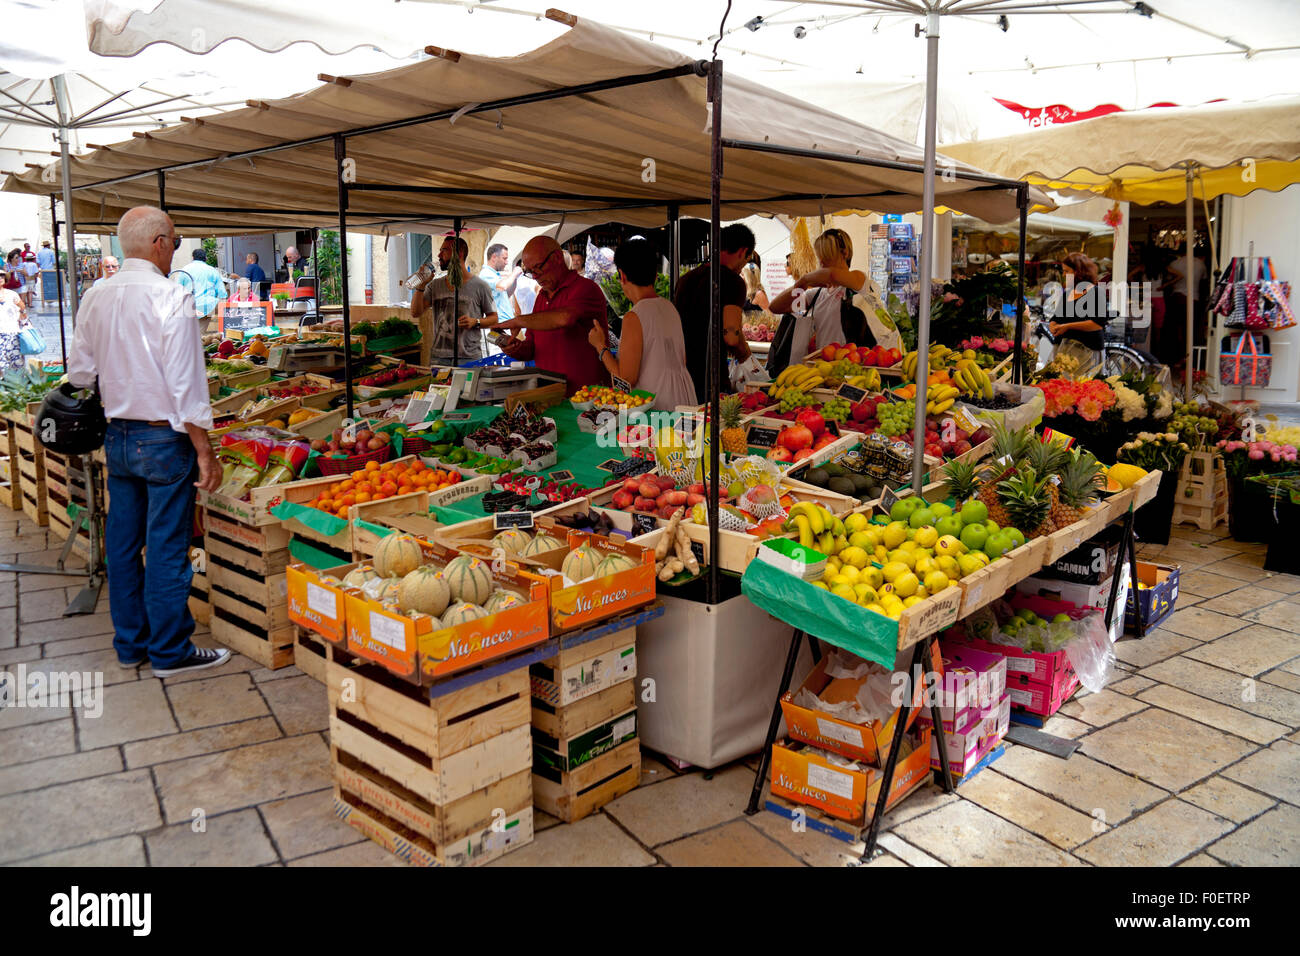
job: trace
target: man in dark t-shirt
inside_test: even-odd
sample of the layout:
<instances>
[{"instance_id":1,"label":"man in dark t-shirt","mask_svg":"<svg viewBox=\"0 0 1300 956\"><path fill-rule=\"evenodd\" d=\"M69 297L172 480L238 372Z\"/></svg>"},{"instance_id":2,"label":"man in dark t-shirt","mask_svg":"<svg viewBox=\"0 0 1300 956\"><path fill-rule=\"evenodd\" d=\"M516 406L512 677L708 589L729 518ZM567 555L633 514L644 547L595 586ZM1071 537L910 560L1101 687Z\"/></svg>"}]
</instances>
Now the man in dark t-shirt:
<instances>
[{"instance_id":1,"label":"man in dark t-shirt","mask_svg":"<svg viewBox=\"0 0 1300 956\"><path fill-rule=\"evenodd\" d=\"M680 315L689 371L695 386L699 403L707 401L707 362L710 322L710 264L706 263L680 277L674 292L673 303ZM721 229L719 258L722 266L720 286L724 323L729 319L736 329L742 326L747 287L740 273L753 253L756 240L751 230L743 224L736 223ZM718 381L724 391L729 391L726 348L720 356ZM748 357L748 348L742 334L738 338L741 361Z\"/></svg>"}]
</instances>

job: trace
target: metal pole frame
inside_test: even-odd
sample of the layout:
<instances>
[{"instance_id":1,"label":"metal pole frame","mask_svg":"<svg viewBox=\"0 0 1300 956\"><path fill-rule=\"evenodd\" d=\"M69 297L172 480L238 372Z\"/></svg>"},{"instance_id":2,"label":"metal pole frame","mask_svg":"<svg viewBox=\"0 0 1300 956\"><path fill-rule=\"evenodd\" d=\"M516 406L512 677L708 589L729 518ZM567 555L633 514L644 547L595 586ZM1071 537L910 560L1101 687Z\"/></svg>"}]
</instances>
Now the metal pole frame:
<instances>
[{"instance_id":1,"label":"metal pole frame","mask_svg":"<svg viewBox=\"0 0 1300 956\"><path fill-rule=\"evenodd\" d=\"M1191 403L1193 395L1194 363L1194 317L1196 297L1196 282L1194 266L1194 165L1188 162L1186 169L1185 230L1185 262L1186 308L1185 312L1186 328L1186 356L1184 400Z\"/></svg>"},{"instance_id":2,"label":"metal pole frame","mask_svg":"<svg viewBox=\"0 0 1300 956\"><path fill-rule=\"evenodd\" d=\"M1013 382L1018 385L1022 383L1023 344L1025 309L1025 274L1027 218L1029 204L1027 183L1017 190L1017 204L1019 209L1018 263L1017 295L1015 309L1015 329L1013 351Z\"/></svg>"},{"instance_id":3,"label":"metal pole frame","mask_svg":"<svg viewBox=\"0 0 1300 956\"><path fill-rule=\"evenodd\" d=\"M70 311L74 332L76 325L76 315L79 305L79 290L76 279L75 221L72 202L71 169L67 123L71 117L65 115L70 107L67 94L65 77L61 74L51 79L60 121L56 134L59 141L61 186L65 208L65 223L68 253Z\"/></svg>"},{"instance_id":4,"label":"metal pole frame","mask_svg":"<svg viewBox=\"0 0 1300 956\"><path fill-rule=\"evenodd\" d=\"M346 141L343 135L335 134L333 138L337 176L341 290L344 343L344 364L346 417L351 419L353 415L353 371L351 347L351 329L348 278L347 217L348 191L343 172L346 149Z\"/></svg>"},{"instance_id":5,"label":"metal pole frame","mask_svg":"<svg viewBox=\"0 0 1300 956\"><path fill-rule=\"evenodd\" d=\"M934 214L934 183L936 156L938 46L940 15L936 9L927 10L926 29L927 51L926 108L925 114L922 231L919 271L920 291L917 320L917 351L915 411L912 444L912 485L914 493L920 497L925 477L924 457L926 414L926 395L929 371L931 276L933 270Z\"/></svg>"},{"instance_id":6,"label":"metal pole frame","mask_svg":"<svg viewBox=\"0 0 1300 956\"><path fill-rule=\"evenodd\" d=\"M453 348L453 367L457 367L459 363L459 338L460 334L459 321L460 285L453 285L453 313L451 317ZM460 217L455 217L453 227L453 255L458 263L460 259L460 235L462 227L462 221ZM462 264L460 273L463 284L465 278L464 267ZM435 339L436 337L436 322L437 318L435 313Z\"/></svg>"},{"instance_id":7,"label":"metal pole frame","mask_svg":"<svg viewBox=\"0 0 1300 956\"><path fill-rule=\"evenodd\" d=\"M715 59L709 63L707 97L709 105L710 137L710 321L706 373L706 387L709 404L709 419L700 437L708 440L709 458L709 530L710 553L713 559L708 566L707 599L710 605L718 603L720 580L720 534L719 527L720 507L716 502L720 500L720 455L719 442L716 438L720 420L721 369L724 346L721 291L721 182L723 175L723 148L721 138L721 126L723 63Z\"/></svg>"},{"instance_id":8,"label":"metal pole frame","mask_svg":"<svg viewBox=\"0 0 1300 956\"><path fill-rule=\"evenodd\" d=\"M59 330L62 362L66 373L67 367L67 349L65 325L65 317L63 305L63 275L58 265L59 248L59 221L57 215L56 204L57 200L55 194L50 194L50 205L54 252L55 256L55 269L57 298L59 317ZM42 299L45 291L43 287L44 277L42 277Z\"/></svg>"},{"instance_id":9,"label":"metal pole frame","mask_svg":"<svg viewBox=\"0 0 1300 956\"><path fill-rule=\"evenodd\" d=\"M680 227L679 206L675 204L670 204L667 209L668 223L668 263L670 299L675 292L680 269Z\"/></svg>"}]
</instances>

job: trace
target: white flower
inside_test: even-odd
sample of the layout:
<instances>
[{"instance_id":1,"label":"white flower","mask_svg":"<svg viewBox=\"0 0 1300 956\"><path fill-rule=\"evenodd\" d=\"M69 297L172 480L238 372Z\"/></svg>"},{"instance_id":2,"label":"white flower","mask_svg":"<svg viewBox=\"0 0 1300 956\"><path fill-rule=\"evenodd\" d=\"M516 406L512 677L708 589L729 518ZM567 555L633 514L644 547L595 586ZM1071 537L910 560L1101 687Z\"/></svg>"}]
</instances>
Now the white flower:
<instances>
[{"instance_id":1,"label":"white flower","mask_svg":"<svg viewBox=\"0 0 1300 956\"><path fill-rule=\"evenodd\" d=\"M1172 432L1166 432L1163 437L1164 437L1166 441L1173 442L1178 441L1178 435Z\"/></svg>"}]
</instances>

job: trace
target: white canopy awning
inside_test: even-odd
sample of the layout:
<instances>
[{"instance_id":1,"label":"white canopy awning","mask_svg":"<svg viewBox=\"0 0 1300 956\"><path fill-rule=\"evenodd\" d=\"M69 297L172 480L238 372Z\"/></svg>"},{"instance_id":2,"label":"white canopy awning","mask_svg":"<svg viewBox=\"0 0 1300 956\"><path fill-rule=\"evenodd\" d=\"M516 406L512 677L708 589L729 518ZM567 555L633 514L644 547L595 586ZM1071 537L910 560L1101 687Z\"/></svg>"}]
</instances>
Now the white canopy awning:
<instances>
[{"instance_id":1,"label":"white canopy awning","mask_svg":"<svg viewBox=\"0 0 1300 956\"><path fill-rule=\"evenodd\" d=\"M399 232L413 223L449 225L458 216L465 226L538 225L561 219L592 224L614 219L648 227L664 223L666 206L677 205L682 216L708 217L710 174L705 82L691 58L590 21L579 21L551 42L519 56L501 58L450 53L388 72L335 79L307 93L174 125L73 158L77 228L108 230L131 205L159 202L158 170L165 173L166 205L182 230L218 233L254 229L337 225L337 177L332 134L347 134L346 153L360 186L349 199L349 228ZM887 213L916 211L922 203L921 148L740 77L726 76L723 85L722 134L731 140L817 151L819 159L730 148L726 151L722 218L736 219L755 214L818 215L850 208ZM979 170L941 157L935 183L936 202L998 223L1017 216L1014 183L980 180ZM58 188L58 177L34 170L6 181L6 189L44 194ZM550 98L557 89L661 73L666 78ZM840 155L882 166L833 161Z\"/></svg>"}]
</instances>

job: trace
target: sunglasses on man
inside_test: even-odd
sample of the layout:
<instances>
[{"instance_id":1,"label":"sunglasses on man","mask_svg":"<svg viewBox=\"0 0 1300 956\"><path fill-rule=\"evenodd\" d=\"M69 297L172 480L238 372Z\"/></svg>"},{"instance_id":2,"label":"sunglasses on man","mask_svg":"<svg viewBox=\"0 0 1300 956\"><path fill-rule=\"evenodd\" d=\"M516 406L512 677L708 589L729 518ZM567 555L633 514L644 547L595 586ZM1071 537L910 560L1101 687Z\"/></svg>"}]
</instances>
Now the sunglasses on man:
<instances>
[{"instance_id":1,"label":"sunglasses on man","mask_svg":"<svg viewBox=\"0 0 1300 956\"><path fill-rule=\"evenodd\" d=\"M182 240L179 236L172 238L173 250L178 250ZM153 240L156 244L157 239L162 238L167 239L167 234L160 234L155 236Z\"/></svg>"}]
</instances>

